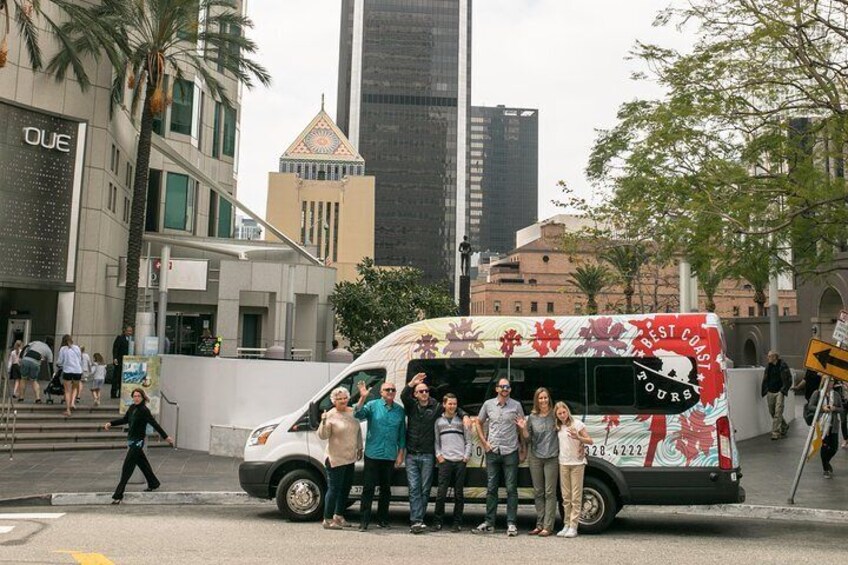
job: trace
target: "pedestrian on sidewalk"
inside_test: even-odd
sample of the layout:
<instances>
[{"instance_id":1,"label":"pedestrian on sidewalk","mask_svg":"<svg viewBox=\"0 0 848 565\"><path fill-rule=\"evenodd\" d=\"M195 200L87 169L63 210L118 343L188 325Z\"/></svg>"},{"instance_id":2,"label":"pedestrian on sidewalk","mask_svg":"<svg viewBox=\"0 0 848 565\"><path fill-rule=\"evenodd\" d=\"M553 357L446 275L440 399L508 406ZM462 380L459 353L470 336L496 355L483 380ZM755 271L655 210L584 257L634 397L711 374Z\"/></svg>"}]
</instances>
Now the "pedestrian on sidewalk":
<instances>
[{"instance_id":1,"label":"pedestrian on sidewalk","mask_svg":"<svg viewBox=\"0 0 848 565\"><path fill-rule=\"evenodd\" d=\"M325 464L328 480L328 486L325 501L323 527L327 529L341 529L349 525L344 517L353 480L355 463L362 456L363 444L360 423L353 416L353 409L349 406L350 394L345 387L338 387L331 392L330 399L334 406L330 411L323 413L317 432L319 439L328 440L325 456Z\"/></svg>"},{"instance_id":2,"label":"pedestrian on sidewalk","mask_svg":"<svg viewBox=\"0 0 848 565\"><path fill-rule=\"evenodd\" d=\"M101 394L101 390L105 384L106 366L104 359L100 353L95 353L93 357L92 370L91 368L92 378L90 388L93 398L95 407L100 406Z\"/></svg>"},{"instance_id":3,"label":"pedestrian on sidewalk","mask_svg":"<svg viewBox=\"0 0 848 565\"><path fill-rule=\"evenodd\" d=\"M41 391L38 381L41 375L42 365L46 365L48 374L53 375L53 349L54 341L52 336L47 336L43 342L35 340L26 345L22 353L21 362L21 376L24 382L21 388L20 398L23 403L25 395L26 382L30 383L33 389L35 396L35 403L42 403Z\"/></svg>"},{"instance_id":4,"label":"pedestrian on sidewalk","mask_svg":"<svg viewBox=\"0 0 848 565\"><path fill-rule=\"evenodd\" d=\"M528 534L543 537L550 536L554 529L556 516L557 498L556 493L559 471L559 445L555 419L552 407L550 392L543 387L535 391L532 411L527 419L519 418L517 424L524 439L529 441L528 466L530 470L534 493L536 516L536 526Z\"/></svg>"},{"instance_id":5,"label":"pedestrian on sidewalk","mask_svg":"<svg viewBox=\"0 0 848 565\"><path fill-rule=\"evenodd\" d=\"M73 343L72 335L66 334L62 338L62 345L59 350L56 363L61 373L64 386L64 400L66 408L64 414L66 416L71 416L71 410L76 409L76 399L80 392L80 384L82 376L82 353L79 347Z\"/></svg>"},{"instance_id":6,"label":"pedestrian on sidewalk","mask_svg":"<svg viewBox=\"0 0 848 565\"><path fill-rule=\"evenodd\" d=\"M783 416L785 399L792 384L792 377L789 367L779 356L778 351L770 350L767 355L767 364L764 371L761 387L761 395L767 399L768 409L772 419L771 440L777 440L786 436L789 427Z\"/></svg>"},{"instance_id":7,"label":"pedestrian on sidewalk","mask_svg":"<svg viewBox=\"0 0 848 565\"><path fill-rule=\"evenodd\" d=\"M132 403L123 417L112 421L103 425L106 431L110 430L112 426L119 426L128 425L128 449L123 465L119 483L113 495L113 504L121 504L127 483L131 477L137 465L147 481L148 487L145 492L156 490L161 484L155 475L143 449L146 436L147 425L152 426L169 445L174 446L174 441L157 422L147 406L148 399L144 391L140 388L135 388L132 392Z\"/></svg>"},{"instance_id":8,"label":"pedestrian on sidewalk","mask_svg":"<svg viewBox=\"0 0 848 565\"><path fill-rule=\"evenodd\" d=\"M825 389L814 392L809 402L805 408L805 419L812 420L821 395L826 395L822 404L822 416L821 420L822 440L820 451L824 478L829 479L833 478L833 468L830 462L838 450L838 435L840 427L840 420L844 418L843 407L840 393L835 390L832 378Z\"/></svg>"},{"instance_id":9,"label":"pedestrian on sidewalk","mask_svg":"<svg viewBox=\"0 0 848 565\"><path fill-rule=\"evenodd\" d=\"M358 386L360 396L354 414L356 418L368 422L365 446L364 481L361 503L361 519L359 531L367 531L370 524L375 487L379 486L380 492L378 504L377 523L380 528L389 528L388 514L391 497L391 486L394 469L400 467L404 460L406 441L405 411L402 406L395 402L396 388L394 384L387 382L382 383L380 393L382 397L365 403L371 389L367 388L364 381L359 381Z\"/></svg>"},{"instance_id":10,"label":"pedestrian on sidewalk","mask_svg":"<svg viewBox=\"0 0 848 565\"><path fill-rule=\"evenodd\" d=\"M579 521L582 507L582 496L585 468L587 463L585 449L585 445L590 445L594 443L586 430L585 424L578 419L573 417L569 408L565 402L557 402L554 409L557 418L556 424L559 447L560 483L564 508L564 528L556 535L560 537L571 538L577 537Z\"/></svg>"},{"instance_id":11,"label":"pedestrian on sidewalk","mask_svg":"<svg viewBox=\"0 0 848 565\"><path fill-rule=\"evenodd\" d=\"M133 334L133 327L130 324L123 329L121 334L114 339L112 351L114 371L110 394L112 399L120 398L121 394L121 383L123 363L124 356L129 355L131 341Z\"/></svg>"},{"instance_id":12,"label":"pedestrian on sidewalk","mask_svg":"<svg viewBox=\"0 0 848 565\"><path fill-rule=\"evenodd\" d=\"M8 360L7 368L9 379L13 383L12 400L14 402L18 400L19 395L21 395L22 381L21 377L20 364L22 353L22 340L16 340L10 352Z\"/></svg>"},{"instance_id":13,"label":"pedestrian on sidewalk","mask_svg":"<svg viewBox=\"0 0 848 565\"><path fill-rule=\"evenodd\" d=\"M326 353L326 363L343 363L348 364L352 362L354 358L352 353L343 347L340 347L338 340L334 339L331 341L333 349Z\"/></svg>"},{"instance_id":14,"label":"pedestrian on sidewalk","mask_svg":"<svg viewBox=\"0 0 848 565\"><path fill-rule=\"evenodd\" d=\"M464 505L464 488L467 463L471 456L472 446L470 431L458 412L458 399L453 393L446 393L442 400L443 413L434 424L435 453L438 464L438 489L435 507L435 518L434 529L441 530L444 519L445 505L448 489L452 487L454 492L453 531L458 533L462 528Z\"/></svg>"}]
</instances>

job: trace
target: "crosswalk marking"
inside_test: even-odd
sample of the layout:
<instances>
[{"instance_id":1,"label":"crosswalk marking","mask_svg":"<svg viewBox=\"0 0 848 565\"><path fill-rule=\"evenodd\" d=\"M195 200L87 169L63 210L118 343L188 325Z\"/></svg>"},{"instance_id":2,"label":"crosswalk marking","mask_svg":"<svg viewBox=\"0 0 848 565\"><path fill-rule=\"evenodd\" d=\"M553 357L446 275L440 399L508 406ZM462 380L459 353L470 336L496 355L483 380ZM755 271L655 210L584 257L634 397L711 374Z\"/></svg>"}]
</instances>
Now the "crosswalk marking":
<instances>
[{"instance_id":1,"label":"crosswalk marking","mask_svg":"<svg viewBox=\"0 0 848 565\"><path fill-rule=\"evenodd\" d=\"M62 518L66 513L0 513L0 520L47 520Z\"/></svg>"},{"instance_id":2,"label":"crosswalk marking","mask_svg":"<svg viewBox=\"0 0 848 565\"><path fill-rule=\"evenodd\" d=\"M0 534L3 534L11 532L14 528L14 526L0 526Z\"/></svg>"}]
</instances>

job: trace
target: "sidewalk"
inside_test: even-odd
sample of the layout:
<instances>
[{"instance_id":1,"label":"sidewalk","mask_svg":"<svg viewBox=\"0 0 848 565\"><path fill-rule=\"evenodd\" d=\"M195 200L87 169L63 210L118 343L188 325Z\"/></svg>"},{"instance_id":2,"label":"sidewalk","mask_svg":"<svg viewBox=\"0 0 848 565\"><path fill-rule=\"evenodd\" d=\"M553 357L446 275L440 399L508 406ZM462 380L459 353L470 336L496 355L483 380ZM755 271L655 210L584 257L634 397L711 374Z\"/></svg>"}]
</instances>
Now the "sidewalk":
<instances>
[{"instance_id":1,"label":"sidewalk","mask_svg":"<svg viewBox=\"0 0 848 565\"><path fill-rule=\"evenodd\" d=\"M120 450L77 452L26 453L16 454L13 462L0 457L0 500L54 493L110 493L118 481L125 452ZM746 491L748 505L785 507L808 427L800 416L792 423L787 439L772 442L767 435L738 443L743 476L742 484ZM238 480L239 459L211 456L206 453L165 448L149 449L150 462L162 483L162 493L241 492ZM818 454L807 463L795 500L795 507L848 511L848 450L841 450L832 462L835 469L834 479L823 479ZM131 484L127 492L140 491L144 486Z\"/></svg>"}]
</instances>

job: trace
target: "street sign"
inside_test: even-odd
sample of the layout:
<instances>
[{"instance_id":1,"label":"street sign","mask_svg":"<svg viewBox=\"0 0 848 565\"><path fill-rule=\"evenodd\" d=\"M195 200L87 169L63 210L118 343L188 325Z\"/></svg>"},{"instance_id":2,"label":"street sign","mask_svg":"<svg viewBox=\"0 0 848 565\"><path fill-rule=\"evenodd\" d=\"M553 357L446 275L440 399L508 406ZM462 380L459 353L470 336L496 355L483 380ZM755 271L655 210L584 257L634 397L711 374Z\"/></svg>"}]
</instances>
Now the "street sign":
<instances>
[{"instance_id":1,"label":"street sign","mask_svg":"<svg viewBox=\"0 0 848 565\"><path fill-rule=\"evenodd\" d=\"M833 339L838 343L843 342L848 342L848 311L844 310L841 310L833 332Z\"/></svg>"},{"instance_id":2,"label":"street sign","mask_svg":"<svg viewBox=\"0 0 848 565\"><path fill-rule=\"evenodd\" d=\"M809 344L805 361L806 368L828 375L843 381L848 381L848 350L841 349L832 344L816 339L811 339Z\"/></svg>"}]
</instances>

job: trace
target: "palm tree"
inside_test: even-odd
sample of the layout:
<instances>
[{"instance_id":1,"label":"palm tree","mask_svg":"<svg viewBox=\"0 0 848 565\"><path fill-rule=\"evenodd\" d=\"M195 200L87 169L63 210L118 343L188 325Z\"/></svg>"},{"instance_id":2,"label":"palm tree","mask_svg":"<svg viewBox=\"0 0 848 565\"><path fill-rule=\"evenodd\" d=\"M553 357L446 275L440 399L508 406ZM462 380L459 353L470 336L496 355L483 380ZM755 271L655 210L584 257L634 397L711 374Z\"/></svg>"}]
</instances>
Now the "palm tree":
<instances>
[{"instance_id":1,"label":"palm tree","mask_svg":"<svg viewBox=\"0 0 848 565\"><path fill-rule=\"evenodd\" d=\"M595 298L610 283L610 272L606 267L596 264L591 264L577 267L574 273L571 273L569 283L574 285L583 293L587 296L587 314L597 314L598 310L597 304Z\"/></svg>"},{"instance_id":2,"label":"palm tree","mask_svg":"<svg viewBox=\"0 0 848 565\"><path fill-rule=\"evenodd\" d=\"M696 271L696 277L706 297L705 309L709 312L715 312L716 306L714 298L719 286L727 277L726 271L720 267L714 267Z\"/></svg>"},{"instance_id":3,"label":"palm tree","mask_svg":"<svg viewBox=\"0 0 848 565\"><path fill-rule=\"evenodd\" d=\"M91 84L82 63L86 57L107 59L115 72L113 95L123 93L125 80L132 91L131 115L135 118L140 103L141 112L128 240L125 300L123 314L123 326L134 324L137 306L139 271L144 225L153 121L165 108L170 99L164 87L165 74L172 74L175 80L183 80L190 70L202 79L210 93L225 106L231 107L230 95L212 70L215 66L229 73L248 87L252 87L254 78L267 87L271 77L264 68L247 56L257 51L257 45L239 32L253 27L252 21L239 13L234 0L103 0L95 5L76 5L73 0L52 0L68 14L68 21L60 26L59 31L71 40L60 43L60 50L46 67L61 80L70 67L84 90Z\"/></svg>"},{"instance_id":4,"label":"palm tree","mask_svg":"<svg viewBox=\"0 0 848 565\"><path fill-rule=\"evenodd\" d=\"M625 296L625 307L628 314L633 312L633 296L635 292L634 284L638 277L642 266L646 259L646 253L644 247L638 244L626 244L622 245L617 245L605 251L600 257L610 264L616 272L623 286L623 292Z\"/></svg>"},{"instance_id":5,"label":"palm tree","mask_svg":"<svg viewBox=\"0 0 848 565\"><path fill-rule=\"evenodd\" d=\"M60 33L57 25L41 9L41 0L0 0L0 25L2 33L0 43L0 68L5 67L9 53L8 36L11 30L11 22L14 17L19 34L24 42L32 69L39 70L43 67L42 53L39 43L39 29L36 19L40 16L46 21L48 29L55 33L61 43L68 39ZM11 12L14 7L14 16Z\"/></svg>"}]
</instances>

